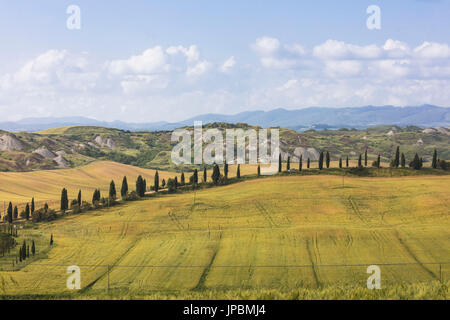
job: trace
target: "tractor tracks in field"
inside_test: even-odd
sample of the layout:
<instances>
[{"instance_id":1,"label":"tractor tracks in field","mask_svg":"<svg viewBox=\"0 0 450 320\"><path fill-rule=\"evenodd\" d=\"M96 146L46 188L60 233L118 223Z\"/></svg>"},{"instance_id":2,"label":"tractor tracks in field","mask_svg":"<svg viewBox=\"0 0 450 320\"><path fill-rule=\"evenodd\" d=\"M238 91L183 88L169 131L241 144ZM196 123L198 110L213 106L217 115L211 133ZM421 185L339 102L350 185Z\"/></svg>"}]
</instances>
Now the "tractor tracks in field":
<instances>
[{"instance_id":1,"label":"tractor tracks in field","mask_svg":"<svg viewBox=\"0 0 450 320\"><path fill-rule=\"evenodd\" d=\"M416 262L417 262L420 267L434 279L436 280L440 280L439 276L438 276L421 262L417 256L416 256L412 250L404 241L400 236L399 232L396 230L394 230L394 235L398 241L411 258Z\"/></svg>"},{"instance_id":2,"label":"tractor tracks in field","mask_svg":"<svg viewBox=\"0 0 450 320\"><path fill-rule=\"evenodd\" d=\"M254 203L256 208L258 211L265 219L268 223L271 228L275 227L279 227L278 226L274 221L271 215L267 210L259 201L255 201Z\"/></svg>"},{"instance_id":3,"label":"tractor tracks in field","mask_svg":"<svg viewBox=\"0 0 450 320\"><path fill-rule=\"evenodd\" d=\"M220 232L219 236L219 240L215 247L210 260L208 264L203 271L196 286L192 289L195 290L201 290L205 288L205 284L208 276L212 268L219 250L222 237L222 232Z\"/></svg>"},{"instance_id":4,"label":"tractor tracks in field","mask_svg":"<svg viewBox=\"0 0 450 320\"><path fill-rule=\"evenodd\" d=\"M311 249L310 239L306 239L306 244L305 242L307 252L308 254L311 265L311 268L315 283L316 287L319 288L321 287L321 284L319 280L317 264L316 263L317 257L314 249Z\"/></svg>"}]
</instances>

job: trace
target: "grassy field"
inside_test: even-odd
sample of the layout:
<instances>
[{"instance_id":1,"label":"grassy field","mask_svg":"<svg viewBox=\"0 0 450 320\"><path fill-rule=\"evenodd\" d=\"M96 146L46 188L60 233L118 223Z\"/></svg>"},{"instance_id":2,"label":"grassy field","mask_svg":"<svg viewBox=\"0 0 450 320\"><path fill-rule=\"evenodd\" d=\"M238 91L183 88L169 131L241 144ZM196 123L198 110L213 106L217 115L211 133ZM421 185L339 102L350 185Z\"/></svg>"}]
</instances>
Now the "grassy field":
<instances>
[{"instance_id":1,"label":"grassy field","mask_svg":"<svg viewBox=\"0 0 450 320\"><path fill-rule=\"evenodd\" d=\"M142 175L147 180L148 184L153 184L155 170L145 169L107 161L98 161L80 168L26 172L0 172L0 204L6 202L6 206L9 201L21 208L35 196L36 206L40 207L46 202L52 207L58 208L61 194L61 190L64 186L68 191L69 199L75 199L81 188L85 200L90 201L94 190L99 187L103 193L107 194L111 180L115 180L116 188L119 192L123 176L127 176L128 183L131 190L134 190L135 181L138 175ZM161 180L165 178L166 180L174 174L160 171L159 174Z\"/></svg>"},{"instance_id":2,"label":"grassy field","mask_svg":"<svg viewBox=\"0 0 450 320\"><path fill-rule=\"evenodd\" d=\"M111 298L271 298L275 299L312 298L448 298L448 284L439 284L440 266L426 263L450 262L449 176L432 176L381 178L347 178L343 188L341 176L313 176L274 177L252 180L227 186L180 194L159 196L107 209L68 216L50 223L32 224L21 230L19 239L38 239L38 256L14 267L17 271L10 271L12 264L4 260L0 274L0 292L7 297L107 298L106 292L109 280ZM412 263L405 265L381 265L383 291L369 292L366 288L366 269L369 264ZM77 264L81 269L82 290L75 293L66 289L66 267ZM450 265L443 264L442 271L445 280L450 276ZM56 243L50 248L48 243L51 233ZM344 267L330 266L338 264L353 265Z\"/></svg>"}]
</instances>

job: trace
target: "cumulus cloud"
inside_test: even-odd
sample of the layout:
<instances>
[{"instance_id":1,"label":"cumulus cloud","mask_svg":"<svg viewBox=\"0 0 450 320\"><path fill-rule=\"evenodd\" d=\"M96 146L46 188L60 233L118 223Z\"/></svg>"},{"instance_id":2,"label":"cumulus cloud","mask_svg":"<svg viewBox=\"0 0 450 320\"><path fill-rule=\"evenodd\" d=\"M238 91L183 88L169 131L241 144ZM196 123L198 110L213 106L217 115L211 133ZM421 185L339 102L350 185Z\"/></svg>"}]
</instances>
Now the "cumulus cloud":
<instances>
[{"instance_id":1,"label":"cumulus cloud","mask_svg":"<svg viewBox=\"0 0 450 320\"><path fill-rule=\"evenodd\" d=\"M225 73L229 73L233 68L236 64L236 60L234 56L232 56L229 58L221 65L220 70L221 72Z\"/></svg>"},{"instance_id":2,"label":"cumulus cloud","mask_svg":"<svg viewBox=\"0 0 450 320\"><path fill-rule=\"evenodd\" d=\"M217 61L212 61L202 55L197 45L153 46L139 53L104 62L95 60L90 54L70 52L66 50L49 50L32 58L12 72L0 75L0 112L7 119L16 119L21 116L82 115L111 120L117 119L117 114L129 121L149 121L168 120L177 121L203 112L239 112L243 109L272 109L276 107L297 108L311 106L346 106L395 104L400 105L429 103L447 106L450 99L450 51L447 43L424 42L416 47L395 39L388 39L382 44L359 45L331 39L310 47L297 43L283 43L279 39L265 36L257 39L250 45L258 62L243 63L234 56L222 57Z\"/></svg>"},{"instance_id":3,"label":"cumulus cloud","mask_svg":"<svg viewBox=\"0 0 450 320\"><path fill-rule=\"evenodd\" d=\"M170 67L167 62L167 58L162 47L157 45L156 47L147 49L141 55L132 56L128 59L124 60L114 60L109 63L109 70L111 74L119 75L128 74L150 74L166 72L170 71Z\"/></svg>"}]
</instances>

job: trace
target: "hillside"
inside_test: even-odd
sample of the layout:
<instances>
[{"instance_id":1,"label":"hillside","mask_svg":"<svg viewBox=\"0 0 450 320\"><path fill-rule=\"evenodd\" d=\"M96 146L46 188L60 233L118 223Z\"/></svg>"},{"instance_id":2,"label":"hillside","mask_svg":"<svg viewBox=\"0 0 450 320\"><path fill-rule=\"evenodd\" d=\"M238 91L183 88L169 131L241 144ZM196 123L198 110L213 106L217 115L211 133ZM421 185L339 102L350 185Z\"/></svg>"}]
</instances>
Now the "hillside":
<instances>
[{"instance_id":1,"label":"hillside","mask_svg":"<svg viewBox=\"0 0 450 320\"><path fill-rule=\"evenodd\" d=\"M155 171L131 166L109 161L97 161L85 166L73 169L51 170L45 170L30 172L0 172L0 199L1 203L11 201L20 208L22 207L34 197L35 198L37 207L41 207L46 201L50 206L58 207L61 195L62 188L66 188L70 199L75 199L80 189L82 190L84 200L91 201L93 191L98 187L105 196L107 194L111 180L115 180L116 188L119 193L123 176L127 176L127 178L130 190L134 190L135 182L138 175L142 175L149 183L153 183ZM160 170L159 175L160 179L167 179L174 175Z\"/></svg>"},{"instance_id":2,"label":"hillside","mask_svg":"<svg viewBox=\"0 0 450 320\"><path fill-rule=\"evenodd\" d=\"M0 131L0 171L28 171L82 166L96 160L107 160L152 169L188 171L196 167L192 165L176 166L171 162L171 151L175 144L171 142L171 131L141 132L134 132L102 127L90 127L68 126L46 130L36 133L23 132L15 133ZM418 127L381 126L362 130L351 129L327 130L308 130L302 133L291 129L280 129L280 145L284 160L289 156L294 163L302 154L304 159L318 160L320 150L330 151L332 160L347 156L351 159L355 159L368 148L369 160L375 160L379 153L385 163L389 161L398 145L410 161L416 152L428 162L431 158L435 147L439 152L439 158L450 160L450 131L444 127L423 129ZM203 128L259 128L243 124L212 123Z\"/></svg>"},{"instance_id":3,"label":"hillside","mask_svg":"<svg viewBox=\"0 0 450 320\"><path fill-rule=\"evenodd\" d=\"M440 277L439 264L426 264L450 261L450 241L448 211L449 194L447 188L450 177L347 178L347 187L341 188L341 176L293 176L257 179L222 187L148 198L103 210L97 210L65 217L51 223L31 224L19 232L18 242L36 240L38 251L37 256L17 265L12 273L10 264L2 266L3 295L50 295L55 298L90 298L107 297L107 287L109 282L110 290L108 297L153 298L169 296L173 298L194 297L212 299L222 298L265 299L279 297L286 299L303 299L298 294L299 290L327 290L328 294L315 297L323 298L331 295L337 298L374 298L381 296L393 298L448 298L448 289L432 290ZM79 265L82 271L81 290L74 293L66 289L66 268L70 265ZM378 263L382 270L382 290L366 290L367 266ZM449 265L444 264L441 271L446 281L450 272ZM420 286L421 290L408 290L408 285ZM55 240L54 246L47 245L51 234ZM10 262L12 257L7 256L1 261ZM347 291L344 286L349 286L356 291Z\"/></svg>"}]
</instances>

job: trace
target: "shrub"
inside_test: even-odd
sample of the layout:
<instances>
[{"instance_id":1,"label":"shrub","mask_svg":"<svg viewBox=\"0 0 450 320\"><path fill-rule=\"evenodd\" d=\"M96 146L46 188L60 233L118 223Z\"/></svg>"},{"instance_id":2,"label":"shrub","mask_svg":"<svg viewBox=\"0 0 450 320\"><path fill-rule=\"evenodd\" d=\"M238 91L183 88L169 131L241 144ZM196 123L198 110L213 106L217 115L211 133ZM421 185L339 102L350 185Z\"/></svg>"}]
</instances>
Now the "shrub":
<instances>
[{"instance_id":1,"label":"shrub","mask_svg":"<svg viewBox=\"0 0 450 320\"><path fill-rule=\"evenodd\" d=\"M56 219L57 217L55 210L46 208L42 208L38 210L35 210L32 215L32 221L34 222L47 221L51 221Z\"/></svg>"},{"instance_id":2,"label":"shrub","mask_svg":"<svg viewBox=\"0 0 450 320\"><path fill-rule=\"evenodd\" d=\"M125 199L125 201L135 201L139 199L139 197L136 191L131 191L133 192L128 193Z\"/></svg>"}]
</instances>

